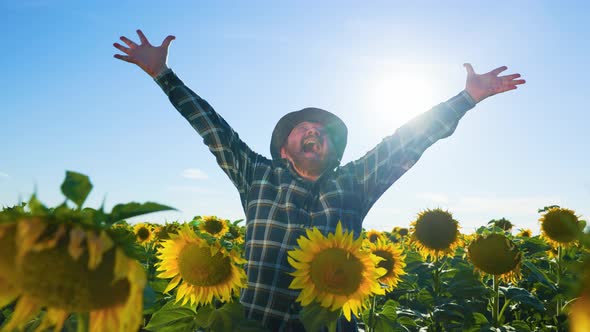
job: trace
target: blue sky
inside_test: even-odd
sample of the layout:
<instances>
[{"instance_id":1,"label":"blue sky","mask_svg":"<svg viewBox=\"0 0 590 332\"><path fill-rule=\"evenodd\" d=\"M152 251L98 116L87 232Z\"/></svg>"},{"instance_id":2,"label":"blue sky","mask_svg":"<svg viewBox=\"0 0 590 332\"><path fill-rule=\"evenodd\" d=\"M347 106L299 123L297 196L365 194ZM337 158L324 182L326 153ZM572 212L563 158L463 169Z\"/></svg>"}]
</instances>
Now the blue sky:
<instances>
[{"instance_id":1,"label":"blue sky","mask_svg":"<svg viewBox=\"0 0 590 332\"><path fill-rule=\"evenodd\" d=\"M517 2L431 1L323 1L319 4L311 1L210 1L118 1L0 0L0 28L3 33L0 63L3 78L0 82L0 206L9 206L29 197L36 186L40 199L53 206L64 200L59 190L66 169L89 174L95 187L86 205L98 207L106 196L106 208L127 201L154 201L176 207L180 211L156 213L140 219L155 222L190 219L195 215L213 215L234 220L244 218L238 195L196 133L175 110L152 79L135 66L112 58L117 51L112 45L122 34L137 41L135 30L140 27L153 44L158 44L170 33L177 37L170 49L168 63L187 85L211 103L254 150L268 156L271 130L283 114L312 105L337 113L349 126L349 142L343 162L355 160L412 117L463 90L466 76L462 63L470 62L479 73L504 65L522 74L528 83L517 90L486 99L463 118L454 134L429 148L418 163L384 194L365 219L364 228L384 230L408 225L422 209L440 207L450 210L467 233L495 218L507 217L519 228L529 227L538 232L538 208L555 203L572 209L587 220L590 213L590 141L587 79L590 75L587 2L521 1Z\"/></svg>"}]
</instances>

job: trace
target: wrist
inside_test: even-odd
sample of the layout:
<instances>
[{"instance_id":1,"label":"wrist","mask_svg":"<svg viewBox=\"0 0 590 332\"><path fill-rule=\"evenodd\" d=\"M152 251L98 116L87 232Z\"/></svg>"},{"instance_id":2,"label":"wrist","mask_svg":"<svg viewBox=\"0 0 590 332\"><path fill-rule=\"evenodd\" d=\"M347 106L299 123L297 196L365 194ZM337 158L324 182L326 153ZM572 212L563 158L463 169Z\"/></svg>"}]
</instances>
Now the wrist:
<instances>
[{"instance_id":1,"label":"wrist","mask_svg":"<svg viewBox=\"0 0 590 332\"><path fill-rule=\"evenodd\" d=\"M163 74L170 69L169 68L165 63L160 69L156 71L152 77L155 79L162 75Z\"/></svg>"},{"instance_id":2,"label":"wrist","mask_svg":"<svg viewBox=\"0 0 590 332\"><path fill-rule=\"evenodd\" d=\"M464 91L472 98L473 102L477 104L478 103L484 99L486 98L482 96L481 95L475 92L470 90L471 89L466 88Z\"/></svg>"}]
</instances>

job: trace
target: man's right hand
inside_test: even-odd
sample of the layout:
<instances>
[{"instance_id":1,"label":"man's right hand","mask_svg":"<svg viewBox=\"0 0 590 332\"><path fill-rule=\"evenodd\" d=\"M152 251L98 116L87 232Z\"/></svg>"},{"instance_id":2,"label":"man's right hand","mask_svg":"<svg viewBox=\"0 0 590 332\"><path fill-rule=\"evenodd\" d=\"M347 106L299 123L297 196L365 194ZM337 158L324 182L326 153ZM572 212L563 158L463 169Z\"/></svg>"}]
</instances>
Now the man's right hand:
<instances>
[{"instance_id":1,"label":"man's right hand","mask_svg":"<svg viewBox=\"0 0 590 332\"><path fill-rule=\"evenodd\" d=\"M138 65L142 69L152 77L156 77L161 72L167 68L166 63L169 45L175 38L174 36L170 35L166 37L160 46L156 47L151 45L141 30L137 30L137 33L141 42L140 45L123 36L119 38L129 47L125 47L118 43L114 43L113 46L128 55L115 54L114 57L121 60Z\"/></svg>"}]
</instances>

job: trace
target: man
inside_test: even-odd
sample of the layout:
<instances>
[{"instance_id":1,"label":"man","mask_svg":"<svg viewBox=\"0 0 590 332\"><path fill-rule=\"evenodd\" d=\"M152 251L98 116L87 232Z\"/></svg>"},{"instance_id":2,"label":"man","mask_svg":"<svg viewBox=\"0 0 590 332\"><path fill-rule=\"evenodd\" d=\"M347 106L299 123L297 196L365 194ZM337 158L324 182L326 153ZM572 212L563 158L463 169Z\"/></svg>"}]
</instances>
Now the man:
<instances>
[{"instance_id":1,"label":"man","mask_svg":"<svg viewBox=\"0 0 590 332\"><path fill-rule=\"evenodd\" d=\"M152 77L168 96L171 102L203 138L204 142L215 156L219 165L238 189L246 218L245 256L248 287L242 291L240 300L246 309L246 316L273 330L296 331L302 329L297 317L300 308L296 302L298 292L288 288L292 278L287 274L292 271L287 260L287 252L297 246L296 239L303 235L306 228L316 227L326 234L334 231L340 220L344 229L352 230L357 238L361 233L363 220L371 207L384 192L419 159L423 152L436 141L453 133L461 117L478 102L492 95L514 89L526 82L517 74L498 76L507 67L501 67L480 76L466 63L467 74L466 89L459 94L407 123L361 158L343 166L339 166L347 141L347 129L344 123L332 113L316 108L308 108L285 115L278 123L273 131L270 145L272 161L251 150L211 106L183 84L181 80L166 66L167 52L173 36L167 36L159 47L152 46L142 32L138 29L139 45L125 37L120 38L127 45L113 44L126 55L115 54L115 58L136 64ZM348 325L345 321L340 330L355 330L354 322Z\"/></svg>"}]
</instances>

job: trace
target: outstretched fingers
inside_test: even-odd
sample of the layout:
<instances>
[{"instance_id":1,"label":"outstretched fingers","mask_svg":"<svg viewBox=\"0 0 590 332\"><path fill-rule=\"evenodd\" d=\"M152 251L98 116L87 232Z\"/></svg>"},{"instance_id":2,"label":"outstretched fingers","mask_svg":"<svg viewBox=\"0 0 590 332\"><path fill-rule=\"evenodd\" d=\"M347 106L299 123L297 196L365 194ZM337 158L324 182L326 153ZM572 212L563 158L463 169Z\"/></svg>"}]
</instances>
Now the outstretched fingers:
<instances>
[{"instance_id":1,"label":"outstretched fingers","mask_svg":"<svg viewBox=\"0 0 590 332\"><path fill-rule=\"evenodd\" d=\"M502 72L508 69L507 68L506 66L503 66L499 67L489 72L494 76L495 76L499 75Z\"/></svg>"},{"instance_id":2,"label":"outstretched fingers","mask_svg":"<svg viewBox=\"0 0 590 332\"><path fill-rule=\"evenodd\" d=\"M136 43L124 36L121 36L120 38L123 42L129 46L129 48L136 48L138 45Z\"/></svg>"},{"instance_id":3,"label":"outstretched fingers","mask_svg":"<svg viewBox=\"0 0 590 332\"><path fill-rule=\"evenodd\" d=\"M129 54L129 48L127 48L118 43L114 43L113 46L118 49L122 52L126 54Z\"/></svg>"},{"instance_id":4,"label":"outstretched fingers","mask_svg":"<svg viewBox=\"0 0 590 332\"><path fill-rule=\"evenodd\" d=\"M175 39L175 36L169 35L164 40L161 45L161 47L165 47L167 50L169 46L170 45L171 41Z\"/></svg>"},{"instance_id":5,"label":"outstretched fingers","mask_svg":"<svg viewBox=\"0 0 590 332\"><path fill-rule=\"evenodd\" d=\"M138 29L137 32L138 35L142 44L151 45L148 40L140 29Z\"/></svg>"},{"instance_id":6,"label":"outstretched fingers","mask_svg":"<svg viewBox=\"0 0 590 332\"><path fill-rule=\"evenodd\" d=\"M129 56L122 55L118 54L114 54L114 57L121 60L126 62L133 63L133 62L130 58Z\"/></svg>"}]
</instances>

